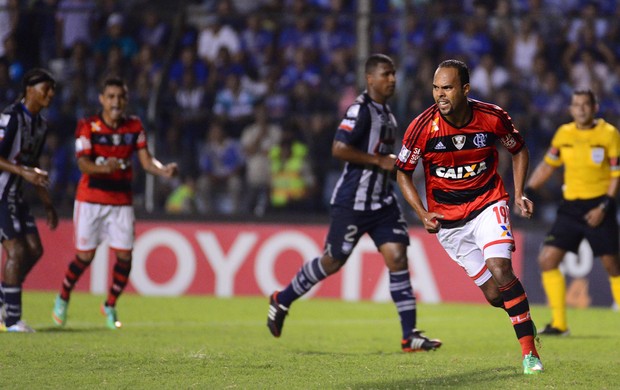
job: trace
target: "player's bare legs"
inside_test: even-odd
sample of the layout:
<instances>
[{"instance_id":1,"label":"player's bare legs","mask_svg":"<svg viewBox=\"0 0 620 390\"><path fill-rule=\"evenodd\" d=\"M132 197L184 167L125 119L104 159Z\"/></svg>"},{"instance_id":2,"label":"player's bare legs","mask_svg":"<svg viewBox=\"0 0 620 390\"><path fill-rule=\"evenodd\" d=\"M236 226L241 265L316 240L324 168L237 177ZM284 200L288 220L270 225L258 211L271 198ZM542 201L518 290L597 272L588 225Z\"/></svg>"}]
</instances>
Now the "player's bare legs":
<instances>
[{"instance_id":1,"label":"player's bare legs","mask_svg":"<svg viewBox=\"0 0 620 390\"><path fill-rule=\"evenodd\" d=\"M396 272L406 270L408 269L408 260L406 250L407 247L401 243L385 243L380 246L379 250L383 257L386 265L390 272Z\"/></svg>"},{"instance_id":2,"label":"player's bare legs","mask_svg":"<svg viewBox=\"0 0 620 390\"><path fill-rule=\"evenodd\" d=\"M21 282L23 283L28 275L35 265L43 255L43 248L41 243L40 238L37 234L28 234L25 241L26 245L26 253L24 259L23 266L21 270Z\"/></svg>"},{"instance_id":3,"label":"player's bare legs","mask_svg":"<svg viewBox=\"0 0 620 390\"><path fill-rule=\"evenodd\" d=\"M495 307L504 308L504 303L497 284L493 278L488 279L480 288L489 304Z\"/></svg>"},{"instance_id":4,"label":"player's bare legs","mask_svg":"<svg viewBox=\"0 0 620 390\"><path fill-rule=\"evenodd\" d=\"M612 277L620 276L620 257L616 254L612 255L602 255L601 260L604 267L609 276Z\"/></svg>"},{"instance_id":5,"label":"player's bare legs","mask_svg":"<svg viewBox=\"0 0 620 390\"><path fill-rule=\"evenodd\" d=\"M487 267L492 275L491 279L481 286L481 288L487 300L496 306L498 302L498 295L503 300L503 307L509 316L522 349L522 356L528 361L533 357L537 360L539 356L534 343L535 334L534 325L530 313L529 302L523 286L513 272L511 260L506 258L488 258L486 262Z\"/></svg>"},{"instance_id":6,"label":"player's bare legs","mask_svg":"<svg viewBox=\"0 0 620 390\"><path fill-rule=\"evenodd\" d=\"M320 259L321 265L327 277L328 276L334 274L340 270L344 265L347 261L338 260L327 254L324 254Z\"/></svg>"}]
</instances>

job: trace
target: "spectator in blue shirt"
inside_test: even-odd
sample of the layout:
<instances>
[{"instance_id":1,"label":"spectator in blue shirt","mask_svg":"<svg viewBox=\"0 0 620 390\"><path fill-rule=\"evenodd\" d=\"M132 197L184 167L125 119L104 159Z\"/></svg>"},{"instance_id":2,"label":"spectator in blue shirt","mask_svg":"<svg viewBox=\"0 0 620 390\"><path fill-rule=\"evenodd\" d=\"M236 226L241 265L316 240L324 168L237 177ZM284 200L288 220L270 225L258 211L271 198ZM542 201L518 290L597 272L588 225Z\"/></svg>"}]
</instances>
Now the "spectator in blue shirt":
<instances>
[{"instance_id":1,"label":"spectator in blue shirt","mask_svg":"<svg viewBox=\"0 0 620 390\"><path fill-rule=\"evenodd\" d=\"M220 122L214 121L208 131L206 141L200 148L198 159L200 174L197 185L199 197L198 202L199 211L205 213L233 214L239 212L239 201L243 183L242 172L244 161L240 143L226 134L224 127Z\"/></svg>"},{"instance_id":2,"label":"spectator in blue shirt","mask_svg":"<svg viewBox=\"0 0 620 390\"><path fill-rule=\"evenodd\" d=\"M94 52L99 61L104 61L109 52L112 47L116 46L121 49L122 57L126 60L130 60L138 51L138 46L135 40L131 36L124 33L124 17L119 13L113 13L108 17L106 27L106 33L95 43Z\"/></svg>"},{"instance_id":3,"label":"spectator in blue shirt","mask_svg":"<svg viewBox=\"0 0 620 390\"><path fill-rule=\"evenodd\" d=\"M171 92L174 93L181 84L182 82L183 74L187 72L191 72L194 74L195 82L203 84L207 81L209 74L209 69L207 65L197 57L196 48L192 45L187 45L182 48L177 58L171 66L169 74L169 80Z\"/></svg>"},{"instance_id":4,"label":"spectator in blue shirt","mask_svg":"<svg viewBox=\"0 0 620 390\"><path fill-rule=\"evenodd\" d=\"M491 53L492 49L492 44L488 32L480 29L476 21L472 19L464 19L462 29L452 33L443 47L443 56L447 58L461 58L471 66L469 67L475 67L480 61L483 54Z\"/></svg>"},{"instance_id":5,"label":"spectator in blue shirt","mask_svg":"<svg viewBox=\"0 0 620 390\"><path fill-rule=\"evenodd\" d=\"M226 79L226 83L225 87L219 90L216 95L213 111L217 118L225 124L227 135L239 140L243 128L249 124L252 120L254 107L256 100L253 94L247 89L242 84L239 76L235 74L229 74Z\"/></svg>"}]
</instances>

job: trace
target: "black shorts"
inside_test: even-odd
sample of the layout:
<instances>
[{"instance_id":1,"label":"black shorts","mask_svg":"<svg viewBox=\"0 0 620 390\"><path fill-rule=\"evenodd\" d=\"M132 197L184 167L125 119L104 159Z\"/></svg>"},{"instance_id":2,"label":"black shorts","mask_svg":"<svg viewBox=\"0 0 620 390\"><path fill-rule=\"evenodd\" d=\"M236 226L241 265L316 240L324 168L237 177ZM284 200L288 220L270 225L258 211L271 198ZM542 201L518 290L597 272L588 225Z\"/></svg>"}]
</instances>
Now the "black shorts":
<instances>
[{"instance_id":1,"label":"black shorts","mask_svg":"<svg viewBox=\"0 0 620 390\"><path fill-rule=\"evenodd\" d=\"M35 221L30 212L28 205L24 202L20 200L10 200L4 199L0 201L0 242L29 234L38 234L38 232Z\"/></svg>"},{"instance_id":2,"label":"black shorts","mask_svg":"<svg viewBox=\"0 0 620 390\"><path fill-rule=\"evenodd\" d=\"M398 204L394 203L381 209L373 211L359 211L333 206L330 213L331 221L325 245L325 252L335 259L343 262L347 260L361 237L367 232L377 247L389 242L401 243L408 246L409 242L408 228Z\"/></svg>"},{"instance_id":3,"label":"black shorts","mask_svg":"<svg viewBox=\"0 0 620 390\"><path fill-rule=\"evenodd\" d=\"M619 250L619 229L616 217L616 206L615 202L611 202L605 213L604 221L598 226L594 228L588 226L584 218L588 211L598 206L605 199L603 197L586 200L562 201L557 212L557 217L553 226L545 238L544 245L551 245L577 254L580 243L584 238L587 239L593 251L593 256L599 256L609 254L617 254Z\"/></svg>"}]
</instances>

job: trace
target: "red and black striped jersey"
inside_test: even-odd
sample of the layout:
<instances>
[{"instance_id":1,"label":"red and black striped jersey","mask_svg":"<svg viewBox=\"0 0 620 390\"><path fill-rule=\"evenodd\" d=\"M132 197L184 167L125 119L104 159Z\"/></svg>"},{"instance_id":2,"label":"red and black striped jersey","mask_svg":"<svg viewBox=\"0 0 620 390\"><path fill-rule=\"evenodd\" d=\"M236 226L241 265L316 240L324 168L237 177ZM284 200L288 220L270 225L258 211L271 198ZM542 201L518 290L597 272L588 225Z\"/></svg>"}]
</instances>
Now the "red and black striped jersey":
<instances>
[{"instance_id":1,"label":"red and black striped jersey","mask_svg":"<svg viewBox=\"0 0 620 390\"><path fill-rule=\"evenodd\" d=\"M114 157L121 162L121 169L109 174L101 174L91 175L83 173L77 188L76 200L92 203L114 205L132 205L132 192L131 188L133 175L132 168L132 160L134 152L147 146L145 131L139 118L132 116L125 119L117 129L110 128L99 115L79 120L76 131L76 154L77 158L86 156L97 164L104 164L106 159Z\"/></svg>"},{"instance_id":2,"label":"red and black striped jersey","mask_svg":"<svg viewBox=\"0 0 620 390\"><path fill-rule=\"evenodd\" d=\"M501 178L497 172L498 152L495 144L498 139L514 155L524 146L524 140L515 128L509 115L501 108L495 105L470 99L469 104L472 110L472 117L468 123L461 127L456 127L448 122L439 112L437 105L431 106L411 122L405 134L402 147L396 162L397 169L411 173L416 167L419 159L422 159L426 181L426 198L429 211L443 214L442 226L447 227L458 225L474 217L489 204L509 197Z\"/></svg>"}]
</instances>

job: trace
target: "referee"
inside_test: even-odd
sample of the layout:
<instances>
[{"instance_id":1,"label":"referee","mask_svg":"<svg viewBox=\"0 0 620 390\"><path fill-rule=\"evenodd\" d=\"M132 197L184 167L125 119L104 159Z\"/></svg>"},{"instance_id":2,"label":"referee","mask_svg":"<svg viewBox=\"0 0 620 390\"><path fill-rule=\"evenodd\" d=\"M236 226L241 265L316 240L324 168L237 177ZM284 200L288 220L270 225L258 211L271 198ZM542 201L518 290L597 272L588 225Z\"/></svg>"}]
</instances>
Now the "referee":
<instances>
[{"instance_id":1,"label":"referee","mask_svg":"<svg viewBox=\"0 0 620 390\"><path fill-rule=\"evenodd\" d=\"M594 256L601 258L604 267L609 275L612 293L615 302L620 305L619 225L616 216L616 204L615 200L618 190L620 171L619 159L620 149L620 136L617 128L600 118L594 118L599 108L594 93L590 90L575 90L572 95L570 110L573 121L559 127L544 158L534 171L528 183L526 190L534 191L540 188L550 177L557 167L564 166L563 200L558 209L555 222L546 236L538 259L542 274L542 282L552 314L551 322L538 334L564 336L570 334L567 322L565 293L566 289L565 278L558 268L567 251L577 253L580 242L585 238L592 248Z\"/></svg>"}]
</instances>

